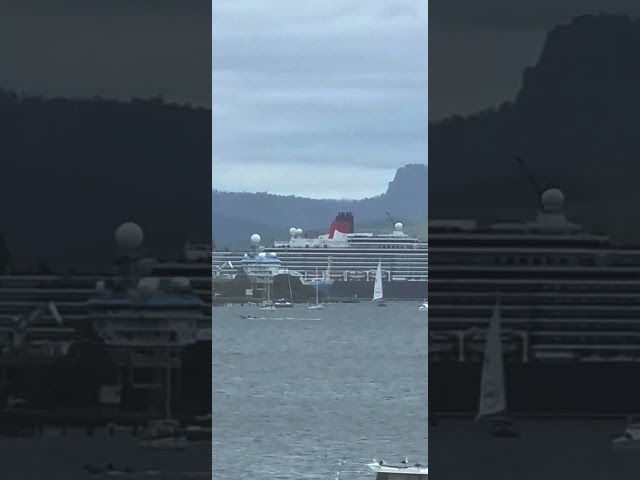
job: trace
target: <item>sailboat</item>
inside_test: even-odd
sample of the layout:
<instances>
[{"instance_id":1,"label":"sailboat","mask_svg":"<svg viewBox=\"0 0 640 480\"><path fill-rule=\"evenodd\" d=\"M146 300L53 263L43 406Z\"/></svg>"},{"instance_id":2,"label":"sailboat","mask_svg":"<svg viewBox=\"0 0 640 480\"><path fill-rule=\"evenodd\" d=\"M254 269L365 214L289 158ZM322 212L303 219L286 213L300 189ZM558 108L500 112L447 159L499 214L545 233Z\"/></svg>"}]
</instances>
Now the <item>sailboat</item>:
<instances>
[{"instance_id":1,"label":"sailboat","mask_svg":"<svg viewBox=\"0 0 640 480\"><path fill-rule=\"evenodd\" d=\"M274 311L276 310L276 306L274 304L271 300L270 295L271 295L270 291L271 283L267 281L267 300L259 304L259 309L262 311Z\"/></svg>"},{"instance_id":2,"label":"sailboat","mask_svg":"<svg viewBox=\"0 0 640 480\"><path fill-rule=\"evenodd\" d=\"M166 418L158 420L152 420L148 422L147 426L140 431L139 436L139 443L141 447L146 448L158 449L181 450L187 449L189 445L187 437L178 420L171 418L171 367L168 361L166 371L165 398ZM169 350L166 358L170 359Z\"/></svg>"},{"instance_id":3,"label":"sailboat","mask_svg":"<svg viewBox=\"0 0 640 480\"><path fill-rule=\"evenodd\" d=\"M316 268L315 288L316 292L316 300L315 304L311 304L306 307L310 310L322 310L325 308L324 304L319 303L319 280L318 276L317 267Z\"/></svg>"},{"instance_id":4,"label":"sailboat","mask_svg":"<svg viewBox=\"0 0 640 480\"><path fill-rule=\"evenodd\" d=\"M279 299L273 304L277 308L293 308L293 295L291 283L291 276L288 270L287 272L287 276L290 298L289 296L289 301L284 298Z\"/></svg>"},{"instance_id":5,"label":"sailboat","mask_svg":"<svg viewBox=\"0 0 640 480\"><path fill-rule=\"evenodd\" d=\"M374 287L374 291L372 301L378 301L378 307L385 307L387 306L383 298L383 292L382 275L381 262L380 260L376 271Z\"/></svg>"},{"instance_id":6,"label":"sailboat","mask_svg":"<svg viewBox=\"0 0 640 480\"><path fill-rule=\"evenodd\" d=\"M491 432L492 436L507 437L517 436L507 415L507 409L501 331L501 317L500 300L498 299L492 316L487 334L483 363L478 412L475 420L488 420L493 422L494 426Z\"/></svg>"}]
</instances>

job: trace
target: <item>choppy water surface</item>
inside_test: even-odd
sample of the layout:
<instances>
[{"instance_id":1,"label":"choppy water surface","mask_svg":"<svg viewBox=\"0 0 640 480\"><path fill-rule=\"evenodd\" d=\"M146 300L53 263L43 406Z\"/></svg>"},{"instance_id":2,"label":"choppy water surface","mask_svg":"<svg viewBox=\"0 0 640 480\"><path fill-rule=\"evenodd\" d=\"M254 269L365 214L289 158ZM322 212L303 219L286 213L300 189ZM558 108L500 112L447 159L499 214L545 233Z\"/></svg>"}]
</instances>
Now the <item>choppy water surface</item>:
<instances>
[{"instance_id":1,"label":"choppy water surface","mask_svg":"<svg viewBox=\"0 0 640 480\"><path fill-rule=\"evenodd\" d=\"M615 451L612 447L611 438L622 433L626 424L626 420L542 420L527 419L516 421L520 437L511 439L489 437L487 424L470 420L441 420L436 428L431 429L430 457L433 461L430 466L430 473L440 480L496 480L500 479L537 480L563 480L568 479L591 480L637 480L640 476L640 450Z\"/></svg>"},{"instance_id":2,"label":"choppy water surface","mask_svg":"<svg viewBox=\"0 0 640 480\"><path fill-rule=\"evenodd\" d=\"M411 461L427 463L427 348L428 340L427 314L418 311L419 302L391 302L386 309L364 302L359 304L335 304L322 311L309 311L302 305L273 312L261 312L255 307L222 307L213 309L213 413L214 417L213 478L220 479L256 478L283 479L335 479L341 459L346 458L342 479L372 478L362 465L374 458L396 461L408 456ZM258 319L242 319L241 315L249 314Z\"/></svg>"}]
</instances>

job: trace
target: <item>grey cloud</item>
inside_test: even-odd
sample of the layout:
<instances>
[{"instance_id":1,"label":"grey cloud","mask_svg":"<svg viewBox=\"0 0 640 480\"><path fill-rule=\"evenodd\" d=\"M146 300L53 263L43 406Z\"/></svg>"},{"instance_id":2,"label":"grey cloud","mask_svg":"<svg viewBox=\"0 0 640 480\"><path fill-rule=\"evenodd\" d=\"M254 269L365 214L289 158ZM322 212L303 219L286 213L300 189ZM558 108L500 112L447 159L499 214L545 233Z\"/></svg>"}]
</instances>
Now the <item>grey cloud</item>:
<instances>
[{"instance_id":1,"label":"grey cloud","mask_svg":"<svg viewBox=\"0 0 640 480\"><path fill-rule=\"evenodd\" d=\"M407 163L427 162L428 81L426 9L414 7L415 2L373 2L301 2L292 7L290 2L271 2L271 9L262 4L245 2L235 7L228 3L214 5L213 92L213 186L221 189L269 191L319 197L353 197L381 194L397 168ZM346 169L353 174L335 176L330 173ZM253 174L247 179L247 165ZM278 9L283 3L292 8ZM273 174L279 170L287 175ZM249 14L250 5L256 8Z\"/></svg>"},{"instance_id":2,"label":"grey cloud","mask_svg":"<svg viewBox=\"0 0 640 480\"><path fill-rule=\"evenodd\" d=\"M211 93L209 83L211 51L210 32L210 3L199 0L190 2L141 0L136 2L62 0L54 2L43 0L26 0L18 2L0 2L0 57L3 61L3 74L1 87L51 96L89 96L98 95L117 98L144 97L161 94L170 100L209 106Z\"/></svg>"}]
</instances>

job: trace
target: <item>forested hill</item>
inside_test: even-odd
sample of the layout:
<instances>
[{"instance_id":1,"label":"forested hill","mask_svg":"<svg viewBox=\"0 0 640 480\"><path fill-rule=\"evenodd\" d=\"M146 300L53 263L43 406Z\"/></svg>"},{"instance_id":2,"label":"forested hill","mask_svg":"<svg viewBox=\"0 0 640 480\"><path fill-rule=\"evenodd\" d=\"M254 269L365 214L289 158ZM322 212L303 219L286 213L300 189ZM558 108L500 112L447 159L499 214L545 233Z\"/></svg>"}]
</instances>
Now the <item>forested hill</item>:
<instances>
[{"instance_id":1,"label":"forested hill","mask_svg":"<svg viewBox=\"0 0 640 480\"><path fill-rule=\"evenodd\" d=\"M210 178L202 173L211 167L211 116L209 110L165 103L160 98L119 101L96 98L86 99L45 98L0 90L0 152L3 168L0 177L0 199L3 214L0 229L15 260L22 264L31 264L40 258L50 263L85 267L111 260L114 230L120 223L130 220L138 222L146 232L145 249L161 256L174 256L181 251L185 240L191 238L210 239Z\"/></svg>"},{"instance_id":2,"label":"forested hill","mask_svg":"<svg viewBox=\"0 0 640 480\"><path fill-rule=\"evenodd\" d=\"M558 186L566 193L568 210L596 226L622 234L629 234L636 203L640 200L640 136L638 132L638 114L640 107L640 21L618 15L578 16L568 24L556 26L548 33L537 62L523 70L521 86L517 96L494 108L468 116L455 116L429 125L430 189L431 213L472 209L488 211L525 209L531 214L537 207L534 191L514 159L520 155L541 186Z\"/></svg>"},{"instance_id":3,"label":"forested hill","mask_svg":"<svg viewBox=\"0 0 640 480\"><path fill-rule=\"evenodd\" d=\"M259 232L265 242L287 238L289 228L294 227L326 233L330 223L340 211L353 211L357 230L360 223L387 222L386 211L398 221L410 222L417 218L424 218L428 210L428 168L426 164L411 164L398 169L394 177L389 183L387 190L378 196L355 201L341 200L321 200L292 196L284 196L265 193L231 192L214 191L212 200L213 218L213 236L217 246L237 247L246 246L249 236L253 233Z\"/></svg>"}]
</instances>

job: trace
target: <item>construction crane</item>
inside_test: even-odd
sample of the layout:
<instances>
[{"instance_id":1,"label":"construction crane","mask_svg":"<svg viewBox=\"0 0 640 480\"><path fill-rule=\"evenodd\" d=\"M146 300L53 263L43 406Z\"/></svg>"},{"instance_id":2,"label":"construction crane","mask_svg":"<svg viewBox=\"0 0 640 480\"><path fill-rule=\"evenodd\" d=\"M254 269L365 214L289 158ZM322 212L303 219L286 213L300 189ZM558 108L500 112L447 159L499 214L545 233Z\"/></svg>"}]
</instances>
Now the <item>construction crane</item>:
<instances>
[{"instance_id":1,"label":"construction crane","mask_svg":"<svg viewBox=\"0 0 640 480\"><path fill-rule=\"evenodd\" d=\"M524 174L526 179L528 180L537 196L537 202L540 208L543 208L542 201L542 195L544 192L544 190L536 180L527 167L524 162L520 156L516 157L516 162L518 163Z\"/></svg>"},{"instance_id":2,"label":"construction crane","mask_svg":"<svg viewBox=\"0 0 640 480\"><path fill-rule=\"evenodd\" d=\"M25 339L29 327L34 323L38 322L44 315L47 310L48 310L58 325L63 325L63 320L56 306L53 302L49 302L46 304L41 304L33 310L25 314L14 317L13 322L13 339L14 347L18 347L22 345Z\"/></svg>"},{"instance_id":3,"label":"construction crane","mask_svg":"<svg viewBox=\"0 0 640 480\"><path fill-rule=\"evenodd\" d=\"M233 269L235 268L231 262L230 261L226 261L220 265L212 267L214 275L215 276L217 277L221 275L222 271L226 269L228 267L229 269Z\"/></svg>"},{"instance_id":4,"label":"construction crane","mask_svg":"<svg viewBox=\"0 0 640 480\"><path fill-rule=\"evenodd\" d=\"M385 212L390 221L391 221L393 227L394 226L395 228L395 224L398 223L393 219L388 211L386 212Z\"/></svg>"}]
</instances>

